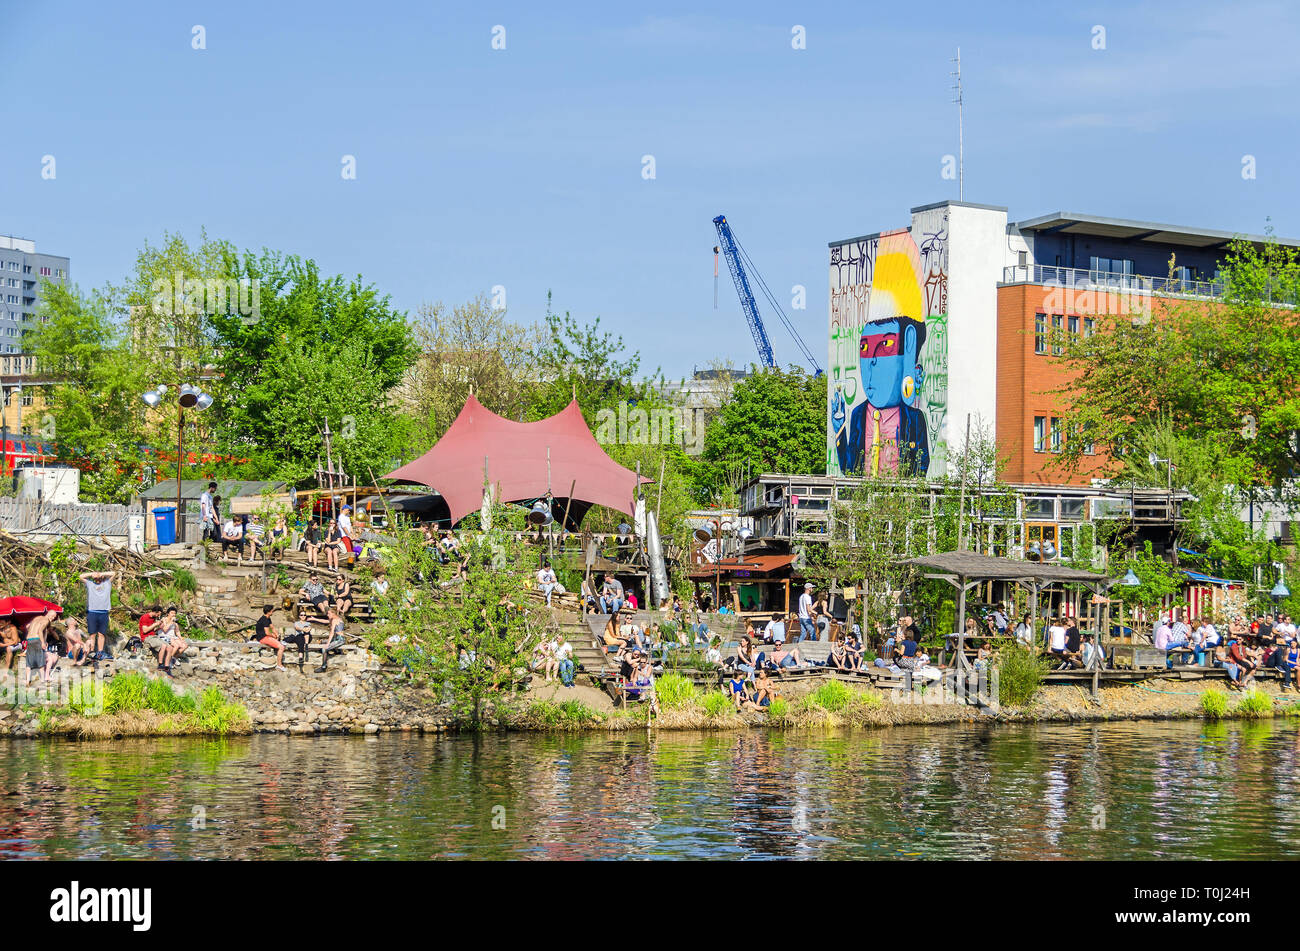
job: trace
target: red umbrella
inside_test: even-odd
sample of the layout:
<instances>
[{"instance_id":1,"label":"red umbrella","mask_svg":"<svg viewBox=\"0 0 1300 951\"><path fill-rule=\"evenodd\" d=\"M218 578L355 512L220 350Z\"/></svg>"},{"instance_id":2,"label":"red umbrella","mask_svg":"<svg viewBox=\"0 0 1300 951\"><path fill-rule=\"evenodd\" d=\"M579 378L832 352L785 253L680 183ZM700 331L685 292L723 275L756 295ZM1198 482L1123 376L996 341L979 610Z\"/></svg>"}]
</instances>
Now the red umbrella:
<instances>
[{"instance_id":1,"label":"red umbrella","mask_svg":"<svg viewBox=\"0 0 1300 951\"><path fill-rule=\"evenodd\" d=\"M8 596L0 599L0 617L11 617L16 618L25 616L29 619L52 609L58 612L62 612L62 608L56 604L39 598L27 596Z\"/></svg>"}]
</instances>

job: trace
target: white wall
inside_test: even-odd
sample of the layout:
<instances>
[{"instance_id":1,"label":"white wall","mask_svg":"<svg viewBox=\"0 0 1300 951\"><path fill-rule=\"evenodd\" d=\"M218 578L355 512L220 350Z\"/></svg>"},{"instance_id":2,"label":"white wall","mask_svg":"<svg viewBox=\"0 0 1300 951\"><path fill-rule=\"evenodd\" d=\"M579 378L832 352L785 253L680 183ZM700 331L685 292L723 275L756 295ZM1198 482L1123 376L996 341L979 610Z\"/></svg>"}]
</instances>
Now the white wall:
<instances>
[{"instance_id":1,"label":"white wall","mask_svg":"<svg viewBox=\"0 0 1300 951\"><path fill-rule=\"evenodd\" d=\"M1006 210L951 202L941 208L913 211L913 228L916 232L926 218L943 212L948 218L948 389L947 442L950 452L959 452L964 444L967 413L971 416L973 432L981 421L991 432L996 418L996 363L997 335L996 289L1006 265L1015 261L1023 242L1008 242Z\"/></svg>"}]
</instances>

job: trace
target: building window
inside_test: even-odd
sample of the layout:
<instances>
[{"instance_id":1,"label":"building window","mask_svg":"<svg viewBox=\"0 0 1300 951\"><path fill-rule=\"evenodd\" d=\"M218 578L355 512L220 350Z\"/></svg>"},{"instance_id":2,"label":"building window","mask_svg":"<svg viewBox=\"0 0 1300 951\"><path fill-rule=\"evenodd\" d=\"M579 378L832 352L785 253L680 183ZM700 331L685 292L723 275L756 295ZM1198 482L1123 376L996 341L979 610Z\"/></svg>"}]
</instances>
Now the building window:
<instances>
[{"instance_id":1,"label":"building window","mask_svg":"<svg viewBox=\"0 0 1300 951\"><path fill-rule=\"evenodd\" d=\"M1063 351L1063 347L1061 340L1064 330L1064 318L1061 316L1053 316L1052 321L1053 338L1052 351L1053 355L1062 355Z\"/></svg>"},{"instance_id":2,"label":"building window","mask_svg":"<svg viewBox=\"0 0 1300 951\"><path fill-rule=\"evenodd\" d=\"M1023 514L1025 518L1036 518L1055 519L1055 496L1028 496L1024 500Z\"/></svg>"},{"instance_id":3,"label":"building window","mask_svg":"<svg viewBox=\"0 0 1300 951\"><path fill-rule=\"evenodd\" d=\"M47 266L40 266L40 276L51 276L51 268Z\"/></svg>"},{"instance_id":4,"label":"building window","mask_svg":"<svg viewBox=\"0 0 1300 951\"><path fill-rule=\"evenodd\" d=\"M1041 313L1035 315L1035 354L1047 354L1047 330L1046 315Z\"/></svg>"},{"instance_id":5,"label":"building window","mask_svg":"<svg viewBox=\"0 0 1300 951\"><path fill-rule=\"evenodd\" d=\"M1027 251L1022 250L1018 252L1018 265L1022 267L1027 266L1027 257L1028 259Z\"/></svg>"},{"instance_id":6,"label":"building window","mask_svg":"<svg viewBox=\"0 0 1300 951\"><path fill-rule=\"evenodd\" d=\"M1085 498L1063 497L1059 501L1060 507L1060 519L1075 519L1082 520L1085 516Z\"/></svg>"},{"instance_id":7,"label":"building window","mask_svg":"<svg viewBox=\"0 0 1300 951\"><path fill-rule=\"evenodd\" d=\"M1051 446L1051 451L1055 453L1061 452L1062 448L1062 442L1063 430L1061 417L1052 417L1050 430Z\"/></svg>"},{"instance_id":8,"label":"building window","mask_svg":"<svg viewBox=\"0 0 1300 951\"><path fill-rule=\"evenodd\" d=\"M1072 316L1068 318L1068 327L1071 343L1076 342L1079 335L1080 323L1080 318L1076 316Z\"/></svg>"},{"instance_id":9,"label":"building window","mask_svg":"<svg viewBox=\"0 0 1300 951\"><path fill-rule=\"evenodd\" d=\"M1095 332L1096 321L1095 318L1087 317L1083 319L1083 335L1085 339L1093 336Z\"/></svg>"},{"instance_id":10,"label":"building window","mask_svg":"<svg viewBox=\"0 0 1300 951\"><path fill-rule=\"evenodd\" d=\"M1046 452L1046 431L1047 419L1043 416L1034 416L1034 452Z\"/></svg>"},{"instance_id":11,"label":"building window","mask_svg":"<svg viewBox=\"0 0 1300 951\"><path fill-rule=\"evenodd\" d=\"M28 389L24 388L22 392L21 405L25 407L29 407L33 405L33 393Z\"/></svg>"},{"instance_id":12,"label":"building window","mask_svg":"<svg viewBox=\"0 0 1300 951\"><path fill-rule=\"evenodd\" d=\"M1090 270L1096 274L1129 275L1134 274L1133 261L1126 259L1117 259L1092 256L1090 260Z\"/></svg>"}]
</instances>

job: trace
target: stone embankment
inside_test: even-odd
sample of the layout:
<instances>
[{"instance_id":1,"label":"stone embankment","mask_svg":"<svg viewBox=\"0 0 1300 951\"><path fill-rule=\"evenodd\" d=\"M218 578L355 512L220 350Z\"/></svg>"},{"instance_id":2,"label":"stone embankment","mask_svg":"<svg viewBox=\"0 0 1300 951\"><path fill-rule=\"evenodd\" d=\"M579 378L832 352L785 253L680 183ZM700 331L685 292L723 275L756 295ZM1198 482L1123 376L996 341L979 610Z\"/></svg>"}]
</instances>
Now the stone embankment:
<instances>
[{"instance_id":1,"label":"stone embankment","mask_svg":"<svg viewBox=\"0 0 1300 951\"><path fill-rule=\"evenodd\" d=\"M375 655L361 648L348 648L343 654L331 656L326 672L316 673L321 655L314 651L303 672L298 669L296 650L285 651L285 672L274 669L274 653L247 642L211 641L194 643L184 660L175 666L174 689L200 692L215 684L228 699L246 706L254 731L305 734L325 733L438 732L445 730L450 719L430 691L402 681L397 671L381 668ZM37 735L41 708L58 709L67 705L68 691L78 677L92 676L86 669L69 670L63 660L49 689L21 691L22 672L11 672L0 681L0 735ZM153 657L145 650L133 655L122 652L97 674L101 678L137 670L151 677L162 676Z\"/></svg>"}]
</instances>

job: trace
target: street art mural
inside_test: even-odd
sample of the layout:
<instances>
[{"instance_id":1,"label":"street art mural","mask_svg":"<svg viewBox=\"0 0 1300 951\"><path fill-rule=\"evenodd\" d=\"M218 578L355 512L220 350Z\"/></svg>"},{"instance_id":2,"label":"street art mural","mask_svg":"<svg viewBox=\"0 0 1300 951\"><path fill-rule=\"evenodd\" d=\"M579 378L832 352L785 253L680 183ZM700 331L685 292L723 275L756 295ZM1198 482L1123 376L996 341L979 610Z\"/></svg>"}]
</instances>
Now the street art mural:
<instances>
[{"instance_id":1,"label":"street art mural","mask_svg":"<svg viewBox=\"0 0 1300 951\"><path fill-rule=\"evenodd\" d=\"M946 471L948 351L947 316L947 211L938 208L934 213L915 216L912 231L897 230L830 248L830 324L827 469L828 474L897 474L938 477Z\"/></svg>"}]
</instances>

